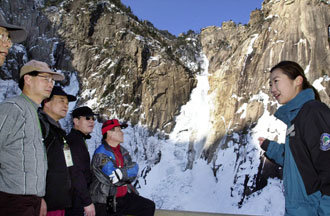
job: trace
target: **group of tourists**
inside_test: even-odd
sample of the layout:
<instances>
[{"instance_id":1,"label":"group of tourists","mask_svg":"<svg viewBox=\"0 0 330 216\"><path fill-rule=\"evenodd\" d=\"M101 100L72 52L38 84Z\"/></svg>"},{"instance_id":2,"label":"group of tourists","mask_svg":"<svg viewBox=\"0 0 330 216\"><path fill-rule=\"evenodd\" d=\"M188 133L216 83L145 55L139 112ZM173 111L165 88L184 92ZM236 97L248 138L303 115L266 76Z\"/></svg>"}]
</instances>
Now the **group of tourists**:
<instances>
[{"instance_id":1,"label":"group of tourists","mask_svg":"<svg viewBox=\"0 0 330 216\"><path fill-rule=\"evenodd\" d=\"M21 68L19 84L22 94L6 100L0 104L0 215L13 216L62 216L66 215L79 216L139 215L144 216L154 215L156 203L139 195L132 183L137 177L139 168L137 163L132 161L129 153L121 144L124 140L122 129L128 126L115 119L111 119L104 122L101 130L103 138L99 146L95 151L91 160L86 142L93 130L97 114L87 106L75 108L71 114L73 127L68 135L62 128L58 121L67 115L69 102L76 101L76 96L68 94L54 82L64 80L63 75L50 69L45 62L30 60ZM270 79L271 94L282 105L274 115L287 124L286 144L280 144L260 136L259 142L266 155L284 168L285 215L330 215L330 111L328 106L321 102L317 91L307 80L300 65L291 61L283 61L271 68ZM2 15L0 15L0 67L4 64L6 56L13 42L23 42L28 34L22 27L8 24Z\"/></svg>"},{"instance_id":2,"label":"group of tourists","mask_svg":"<svg viewBox=\"0 0 330 216\"><path fill-rule=\"evenodd\" d=\"M122 128L126 128L127 124L120 124L117 119L112 119L105 122L102 128L103 141L93 155L92 164L86 142L94 128L94 123L97 116L88 106L77 107L71 114L73 127L68 135L61 127L59 120L67 116L69 102L76 101L76 97L67 93L54 82L63 80L65 76L50 69L47 63L35 60L30 60L20 70L19 88L23 91L20 95L6 100L0 104L0 216L92 216L129 215L152 216L155 211L155 202L138 195L137 191L131 183L136 179L139 167L131 158L127 150L120 145L124 140ZM26 37L26 31L21 27L8 24L0 14L0 67L4 64L6 56L13 42L22 42Z\"/></svg>"}]
</instances>

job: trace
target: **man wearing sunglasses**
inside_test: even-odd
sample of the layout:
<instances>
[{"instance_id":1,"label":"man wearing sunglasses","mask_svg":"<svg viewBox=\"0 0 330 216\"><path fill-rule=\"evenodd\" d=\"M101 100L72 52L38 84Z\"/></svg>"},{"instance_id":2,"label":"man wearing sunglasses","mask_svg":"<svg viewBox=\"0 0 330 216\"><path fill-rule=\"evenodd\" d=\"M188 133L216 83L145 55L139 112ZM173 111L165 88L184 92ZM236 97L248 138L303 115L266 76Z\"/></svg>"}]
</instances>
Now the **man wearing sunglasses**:
<instances>
[{"instance_id":1,"label":"man wearing sunglasses","mask_svg":"<svg viewBox=\"0 0 330 216\"><path fill-rule=\"evenodd\" d=\"M47 64L39 61L31 60L22 67L20 73L20 87L23 94L9 99L0 104L0 181L0 211L2 215L10 215L14 216L23 215L36 216L47 214L45 203L42 198L45 194L46 177L47 167L47 158L43 142L40 121L37 112L38 107L42 101L50 96L54 85L55 80L63 80L64 76L51 70Z\"/></svg>"},{"instance_id":2,"label":"man wearing sunglasses","mask_svg":"<svg viewBox=\"0 0 330 216\"><path fill-rule=\"evenodd\" d=\"M71 189L72 191L71 177L69 174L69 167L74 168L70 148L67 143L66 132L60 127L59 120L65 117L68 111L69 102L75 101L76 97L68 94L62 90L61 86L54 86L51 96L42 102L42 110L39 110L39 116L42 124L41 125L43 130L44 143L46 148L48 164L48 168L46 182L46 194L44 198L47 205L48 216L64 216L65 209L71 207L72 199Z\"/></svg>"},{"instance_id":3,"label":"man wearing sunglasses","mask_svg":"<svg viewBox=\"0 0 330 216\"><path fill-rule=\"evenodd\" d=\"M84 216L84 212L86 216L95 216L95 208L90 196L88 187L92 180L92 174L90 168L90 157L86 140L87 139L91 138L90 133L92 133L94 126L94 122L96 114L87 106L83 106L75 109L72 113L73 123L73 128L68 135L68 142L71 150L73 162L75 167L74 169L70 169L72 179L73 187L73 199L72 208L66 210L66 216Z\"/></svg>"}]
</instances>

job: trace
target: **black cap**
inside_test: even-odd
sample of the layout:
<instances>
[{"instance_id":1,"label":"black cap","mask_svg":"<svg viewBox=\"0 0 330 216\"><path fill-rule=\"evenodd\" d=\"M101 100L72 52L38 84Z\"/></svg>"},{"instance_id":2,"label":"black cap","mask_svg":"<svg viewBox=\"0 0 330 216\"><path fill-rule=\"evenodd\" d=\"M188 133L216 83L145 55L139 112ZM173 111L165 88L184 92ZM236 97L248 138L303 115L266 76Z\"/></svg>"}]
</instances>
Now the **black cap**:
<instances>
[{"instance_id":1,"label":"black cap","mask_svg":"<svg viewBox=\"0 0 330 216\"><path fill-rule=\"evenodd\" d=\"M73 118L76 118L82 116L90 116L99 115L95 113L88 107L86 106L82 106L84 107L75 108L77 109L73 110L72 115Z\"/></svg>"},{"instance_id":2,"label":"black cap","mask_svg":"<svg viewBox=\"0 0 330 216\"><path fill-rule=\"evenodd\" d=\"M8 24L2 14L0 12L0 27L6 28L9 33L10 38L12 42L17 43L19 43L25 40L27 36L27 34L26 30L22 27L14 25Z\"/></svg>"},{"instance_id":3,"label":"black cap","mask_svg":"<svg viewBox=\"0 0 330 216\"><path fill-rule=\"evenodd\" d=\"M76 97L72 95L70 95L63 91L63 89L59 86L54 86L52 92L50 96L50 98L54 95L58 95L67 96L68 101L71 102L76 100Z\"/></svg>"}]
</instances>

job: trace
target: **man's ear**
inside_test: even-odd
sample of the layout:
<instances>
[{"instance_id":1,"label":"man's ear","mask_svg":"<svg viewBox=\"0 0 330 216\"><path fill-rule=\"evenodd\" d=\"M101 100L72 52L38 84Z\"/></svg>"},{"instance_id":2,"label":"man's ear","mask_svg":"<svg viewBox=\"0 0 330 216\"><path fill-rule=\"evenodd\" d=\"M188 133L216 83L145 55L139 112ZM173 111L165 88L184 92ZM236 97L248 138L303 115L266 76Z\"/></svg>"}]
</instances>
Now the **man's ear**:
<instances>
[{"instance_id":1,"label":"man's ear","mask_svg":"<svg viewBox=\"0 0 330 216\"><path fill-rule=\"evenodd\" d=\"M47 106L48 108L48 103L51 101L48 97L47 99L44 99L43 104L44 102L44 106L42 107L46 107Z\"/></svg>"},{"instance_id":2,"label":"man's ear","mask_svg":"<svg viewBox=\"0 0 330 216\"><path fill-rule=\"evenodd\" d=\"M32 85L31 84L32 76L28 75L24 75L23 80L24 78L24 84Z\"/></svg>"},{"instance_id":3,"label":"man's ear","mask_svg":"<svg viewBox=\"0 0 330 216\"><path fill-rule=\"evenodd\" d=\"M75 126L77 126L79 121L78 118L73 118L74 127Z\"/></svg>"},{"instance_id":4,"label":"man's ear","mask_svg":"<svg viewBox=\"0 0 330 216\"><path fill-rule=\"evenodd\" d=\"M105 133L107 133L107 137L109 137L109 139L112 135L111 130L109 130Z\"/></svg>"}]
</instances>

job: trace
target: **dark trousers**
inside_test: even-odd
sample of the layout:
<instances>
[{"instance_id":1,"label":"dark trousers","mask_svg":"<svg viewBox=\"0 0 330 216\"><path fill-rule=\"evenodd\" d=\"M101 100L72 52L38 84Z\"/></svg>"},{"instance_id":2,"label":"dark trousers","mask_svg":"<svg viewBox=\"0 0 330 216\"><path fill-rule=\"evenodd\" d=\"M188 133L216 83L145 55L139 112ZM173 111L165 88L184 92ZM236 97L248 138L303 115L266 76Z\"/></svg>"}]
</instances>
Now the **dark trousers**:
<instances>
[{"instance_id":1,"label":"dark trousers","mask_svg":"<svg viewBox=\"0 0 330 216\"><path fill-rule=\"evenodd\" d=\"M65 216L84 216L84 208L82 207L74 207L76 208L71 208L65 209Z\"/></svg>"},{"instance_id":2,"label":"dark trousers","mask_svg":"<svg viewBox=\"0 0 330 216\"><path fill-rule=\"evenodd\" d=\"M4 192L0 192L0 216L39 216L40 213L41 199L40 197L33 195L23 195L9 194Z\"/></svg>"},{"instance_id":3,"label":"dark trousers","mask_svg":"<svg viewBox=\"0 0 330 216\"><path fill-rule=\"evenodd\" d=\"M84 216L84 207L81 200L79 196L75 195L74 195L72 199L72 207L70 208L65 209L65 216Z\"/></svg>"},{"instance_id":4,"label":"dark trousers","mask_svg":"<svg viewBox=\"0 0 330 216\"><path fill-rule=\"evenodd\" d=\"M153 216L155 211L155 203L152 201L148 199L133 193L127 193L124 197L116 198L117 204L117 210L116 214L111 214L107 212L106 204L102 204L96 203L95 206L96 212L96 216L119 216L124 215L145 216Z\"/></svg>"}]
</instances>

